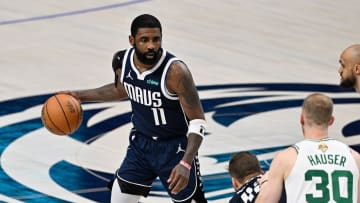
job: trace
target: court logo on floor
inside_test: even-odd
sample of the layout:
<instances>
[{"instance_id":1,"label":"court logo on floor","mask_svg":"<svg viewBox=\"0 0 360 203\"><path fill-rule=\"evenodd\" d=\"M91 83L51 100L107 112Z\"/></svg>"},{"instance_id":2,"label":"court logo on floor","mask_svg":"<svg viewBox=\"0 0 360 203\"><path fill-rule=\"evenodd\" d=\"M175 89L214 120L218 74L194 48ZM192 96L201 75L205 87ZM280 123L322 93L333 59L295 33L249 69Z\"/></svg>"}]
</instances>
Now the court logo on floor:
<instances>
[{"instance_id":1,"label":"court logo on floor","mask_svg":"<svg viewBox=\"0 0 360 203\"><path fill-rule=\"evenodd\" d=\"M103 154L103 163L114 161L111 157L124 156L116 153L119 147L127 146L125 144L104 145L98 144L118 132L123 132L123 128L129 129L131 112L129 108L119 108L117 103L98 104L92 103L83 104L84 113L83 124L74 134L63 138L52 135L42 126L40 114L42 104L52 95L46 94L0 101L0 153L1 157L0 178L2 185L0 192L6 198L24 201L63 202L67 201L78 202L90 199L99 202L109 202L110 192L106 187L107 181L113 178L112 173L106 170L104 165L97 162L92 162L92 153ZM231 181L225 167L232 154L245 149L261 157L265 157L289 146L290 143L276 142L272 140L275 132L282 141L290 140L287 136L294 132L301 134L299 124L290 120L299 117L298 111L306 95L315 92L322 92L333 98L336 110L339 106L340 111L344 108L351 112L353 107L359 106L360 98L353 90L343 90L336 85L324 84L280 83L256 83L254 84L234 84L197 86L209 125L209 130L205 137L205 150L201 151L200 158L204 187L206 195L210 202L214 200L225 200L233 195ZM340 135L343 140L360 135L359 120L354 112L354 117L350 116L339 128ZM153 185L150 198L168 198L165 190L157 180ZM264 170L268 168L271 158L260 158L261 165ZM353 148L360 151L360 143L349 143ZM299 128L290 129L291 124ZM217 146L208 150L206 146ZM122 133L122 137L126 140L127 135ZM278 118L276 123L274 118Z\"/></svg>"}]
</instances>

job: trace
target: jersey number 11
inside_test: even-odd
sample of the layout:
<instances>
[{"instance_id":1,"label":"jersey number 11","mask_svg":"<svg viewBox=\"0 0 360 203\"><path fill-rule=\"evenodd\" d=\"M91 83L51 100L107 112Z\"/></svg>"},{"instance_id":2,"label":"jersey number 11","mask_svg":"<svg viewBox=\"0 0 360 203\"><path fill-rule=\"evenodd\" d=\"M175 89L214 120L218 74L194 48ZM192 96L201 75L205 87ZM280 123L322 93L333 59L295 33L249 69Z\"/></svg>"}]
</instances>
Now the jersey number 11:
<instances>
[{"instance_id":1,"label":"jersey number 11","mask_svg":"<svg viewBox=\"0 0 360 203\"><path fill-rule=\"evenodd\" d=\"M167 124L165 116L165 113L163 108L151 108L153 113L155 125L157 126L161 125L165 125Z\"/></svg>"}]
</instances>

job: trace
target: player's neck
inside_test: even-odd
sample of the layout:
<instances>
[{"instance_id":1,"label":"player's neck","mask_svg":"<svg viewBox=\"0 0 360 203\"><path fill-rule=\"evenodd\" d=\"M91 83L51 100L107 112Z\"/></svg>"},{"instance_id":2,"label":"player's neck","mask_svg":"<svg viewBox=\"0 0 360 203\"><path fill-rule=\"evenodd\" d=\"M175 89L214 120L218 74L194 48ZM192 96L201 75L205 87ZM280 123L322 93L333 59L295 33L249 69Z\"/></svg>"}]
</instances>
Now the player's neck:
<instances>
[{"instance_id":1,"label":"player's neck","mask_svg":"<svg viewBox=\"0 0 360 203\"><path fill-rule=\"evenodd\" d=\"M134 58L134 64L136 69L141 73L151 69L154 65L149 65L141 63L138 59Z\"/></svg>"},{"instance_id":2,"label":"player's neck","mask_svg":"<svg viewBox=\"0 0 360 203\"><path fill-rule=\"evenodd\" d=\"M323 129L317 128L304 128L304 138L307 139L313 139L317 140L327 138L328 136L328 131L327 127L326 129L321 128Z\"/></svg>"},{"instance_id":3,"label":"player's neck","mask_svg":"<svg viewBox=\"0 0 360 203\"><path fill-rule=\"evenodd\" d=\"M258 175L262 173L259 172L258 173L254 173L249 175L244 178L242 182L239 182L238 180L238 187L235 189L237 190L239 189L245 184L253 178Z\"/></svg>"},{"instance_id":4,"label":"player's neck","mask_svg":"<svg viewBox=\"0 0 360 203\"><path fill-rule=\"evenodd\" d=\"M360 93L360 83L356 83L356 86L354 87L356 91L356 92ZM360 79L360 78L356 78L359 79Z\"/></svg>"}]
</instances>

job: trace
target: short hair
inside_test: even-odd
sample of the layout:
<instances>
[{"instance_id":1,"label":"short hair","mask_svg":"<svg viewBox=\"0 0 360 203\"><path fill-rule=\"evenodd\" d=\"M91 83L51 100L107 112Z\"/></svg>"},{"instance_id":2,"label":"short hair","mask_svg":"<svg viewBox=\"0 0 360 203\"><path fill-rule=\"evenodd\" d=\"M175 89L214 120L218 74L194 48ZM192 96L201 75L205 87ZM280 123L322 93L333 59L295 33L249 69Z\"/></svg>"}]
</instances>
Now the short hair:
<instances>
[{"instance_id":1,"label":"short hair","mask_svg":"<svg viewBox=\"0 0 360 203\"><path fill-rule=\"evenodd\" d=\"M161 23L160 22L155 16L148 14L143 14L138 16L132 21L131 28L131 36L135 37L139 28L159 28L161 33L162 33Z\"/></svg>"},{"instance_id":2,"label":"short hair","mask_svg":"<svg viewBox=\"0 0 360 203\"><path fill-rule=\"evenodd\" d=\"M247 151L243 151L237 153L232 156L229 162L229 167L228 169L231 176L236 179L241 183L245 181L244 179L248 176L252 174L258 174L262 173L262 171L258 160L256 156Z\"/></svg>"},{"instance_id":3,"label":"short hair","mask_svg":"<svg viewBox=\"0 0 360 203\"><path fill-rule=\"evenodd\" d=\"M330 119L331 121L333 110L333 102L331 98L323 94L319 93L313 93L306 97L303 103L302 107L305 118L308 119L310 125L314 124L322 126L328 126Z\"/></svg>"},{"instance_id":4,"label":"short hair","mask_svg":"<svg viewBox=\"0 0 360 203\"><path fill-rule=\"evenodd\" d=\"M353 62L355 64L359 64L360 62L360 44L354 44L350 46L346 49L349 50L351 53L351 62Z\"/></svg>"}]
</instances>

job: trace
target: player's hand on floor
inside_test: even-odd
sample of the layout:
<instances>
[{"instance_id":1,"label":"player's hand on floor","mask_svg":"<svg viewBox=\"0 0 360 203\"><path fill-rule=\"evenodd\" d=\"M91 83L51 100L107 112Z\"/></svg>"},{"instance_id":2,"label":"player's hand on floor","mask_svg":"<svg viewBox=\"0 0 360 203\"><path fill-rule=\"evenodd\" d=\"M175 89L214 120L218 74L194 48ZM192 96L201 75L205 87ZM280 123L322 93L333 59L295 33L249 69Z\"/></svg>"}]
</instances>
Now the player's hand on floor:
<instances>
[{"instance_id":1,"label":"player's hand on floor","mask_svg":"<svg viewBox=\"0 0 360 203\"><path fill-rule=\"evenodd\" d=\"M176 194L182 190L187 186L189 180L190 170L184 166L180 164L178 164L172 171L168 180L167 181L169 184L169 186L168 186L171 191L172 194Z\"/></svg>"}]
</instances>

